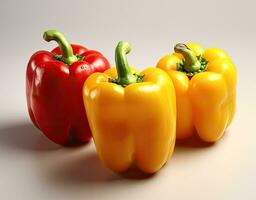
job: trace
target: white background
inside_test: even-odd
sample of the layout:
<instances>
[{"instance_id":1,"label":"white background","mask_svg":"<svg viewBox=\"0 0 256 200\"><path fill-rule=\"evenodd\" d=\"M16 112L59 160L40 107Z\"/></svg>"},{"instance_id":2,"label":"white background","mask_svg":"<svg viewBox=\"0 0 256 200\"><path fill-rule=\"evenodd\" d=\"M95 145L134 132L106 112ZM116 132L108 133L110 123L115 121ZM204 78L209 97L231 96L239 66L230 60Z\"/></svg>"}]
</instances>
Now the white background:
<instances>
[{"instance_id":1,"label":"white background","mask_svg":"<svg viewBox=\"0 0 256 200\"><path fill-rule=\"evenodd\" d=\"M256 199L256 134L255 127L256 83L255 79L256 69L256 20L255 1L245 0L241 1L235 0L226 1L222 0L208 1L204 0L182 1L167 1L162 0L154 1L138 1L133 0L119 1L81 1L26 1L0 0L0 7L0 106L0 200L38 200L95 199L99 200L158 199ZM56 43L46 43L42 38L42 33L49 29L56 29L64 32L71 42L85 45L89 48L97 49L104 53L114 66L114 48L119 40L128 41L132 46L132 51L128 57L130 65L140 69L155 65L159 58L171 52L175 43L192 41L197 42L206 47L220 47L226 50L238 68L238 94L237 111L234 121L224 137L216 144L207 146L193 142L177 145L173 157L161 171L152 177L145 177L140 174L129 174L124 177L111 172L102 165L98 159L92 142L88 145L73 147L61 147L52 143L33 127L28 117L25 100L25 76L26 64L33 52L43 49L49 50L55 47Z\"/></svg>"}]
</instances>

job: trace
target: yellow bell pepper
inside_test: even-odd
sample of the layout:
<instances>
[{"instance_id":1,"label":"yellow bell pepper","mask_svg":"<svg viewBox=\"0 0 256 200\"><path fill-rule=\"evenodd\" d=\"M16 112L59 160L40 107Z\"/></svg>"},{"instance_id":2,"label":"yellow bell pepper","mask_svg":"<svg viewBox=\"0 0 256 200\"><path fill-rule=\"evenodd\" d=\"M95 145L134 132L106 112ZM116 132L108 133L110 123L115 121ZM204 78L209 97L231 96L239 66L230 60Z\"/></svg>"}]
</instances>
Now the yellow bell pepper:
<instances>
[{"instance_id":1,"label":"yellow bell pepper","mask_svg":"<svg viewBox=\"0 0 256 200\"><path fill-rule=\"evenodd\" d=\"M176 91L177 111L177 139L185 139L191 137L195 130L197 132L201 139L207 142L215 142L223 136L225 130L230 124L234 116L236 104L236 89L237 73L234 65L228 56L223 50L216 48L210 48L205 50L197 44L193 43L185 44L177 44L174 49L174 53L166 56L159 60L157 67L166 71L172 79Z\"/></svg>"},{"instance_id":2,"label":"yellow bell pepper","mask_svg":"<svg viewBox=\"0 0 256 200\"><path fill-rule=\"evenodd\" d=\"M89 123L99 157L108 168L119 173L125 171L132 166L134 166L146 173L153 173L159 170L166 162L171 155L174 149L176 132L176 108L175 89L168 75L162 70L155 68L148 68L139 74L129 67L126 57L126 54L130 52L130 47L128 43L124 42L119 42L116 48L116 69L112 68L102 73L93 73L86 81L83 88L83 99Z\"/></svg>"}]
</instances>

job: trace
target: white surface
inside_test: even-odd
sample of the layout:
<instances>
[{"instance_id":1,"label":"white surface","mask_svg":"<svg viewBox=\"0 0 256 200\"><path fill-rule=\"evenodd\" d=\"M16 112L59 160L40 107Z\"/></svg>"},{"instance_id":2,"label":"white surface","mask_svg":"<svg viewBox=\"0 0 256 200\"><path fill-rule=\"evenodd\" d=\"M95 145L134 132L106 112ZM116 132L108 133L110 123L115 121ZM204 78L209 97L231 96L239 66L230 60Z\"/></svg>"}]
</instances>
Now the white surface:
<instances>
[{"instance_id":1,"label":"white surface","mask_svg":"<svg viewBox=\"0 0 256 200\"><path fill-rule=\"evenodd\" d=\"M67 2L59 1L6 1L0 2L0 52L1 56L0 89L1 94L0 107L0 200L43 200L48 199L59 200L74 199L121 200L141 199L256 199L256 138L255 123L256 101L255 60L256 32L255 21L256 17L254 1L223 1L219 0L213 1L165 1L161 0L155 1L72 1ZM206 146L191 143L184 145L177 145L173 157L161 171L154 176L146 178L138 174L123 177L112 173L101 164L96 155L93 143L78 147L63 148L52 143L43 136L32 126L28 118L25 101L25 72L27 61L34 51L41 49L51 49L56 44L43 42L42 33L48 29L57 29L64 32L72 42L84 44L91 48L97 49L103 52L114 65L114 48L118 41L122 39L130 42L133 50L129 55L129 61L131 65L140 69L155 65L158 59L171 51L174 44L178 42L196 41L206 47L215 46L224 48L233 59L237 66L239 75L237 113L231 126L224 138L214 145Z\"/></svg>"}]
</instances>

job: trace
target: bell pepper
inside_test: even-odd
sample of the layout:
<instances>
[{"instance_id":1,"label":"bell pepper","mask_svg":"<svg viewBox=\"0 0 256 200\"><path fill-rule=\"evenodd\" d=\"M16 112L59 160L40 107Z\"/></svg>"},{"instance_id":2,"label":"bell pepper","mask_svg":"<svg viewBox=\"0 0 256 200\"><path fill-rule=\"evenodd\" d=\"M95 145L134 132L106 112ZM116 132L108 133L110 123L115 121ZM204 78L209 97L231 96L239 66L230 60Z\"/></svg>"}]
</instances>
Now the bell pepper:
<instances>
[{"instance_id":1,"label":"bell pepper","mask_svg":"<svg viewBox=\"0 0 256 200\"><path fill-rule=\"evenodd\" d=\"M107 69L104 73L96 73L91 75L86 81L83 88L83 96L85 108L96 147L99 157L108 168L116 172L122 172L128 170L131 166L135 166L142 171L148 173L154 173L160 169L172 154L175 142L176 112L175 92L172 82L165 72L156 68L148 68L140 73L129 67L126 56L131 50L130 45L126 42L119 42L115 51L116 68Z\"/></svg>"},{"instance_id":2,"label":"bell pepper","mask_svg":"<svg viewBox=\"0 0 256 200\"><path fill-rule=\"evenodd\" d=\"M203 141L210 142L214 142L220 139L223 135L225 130L230 124L234 116L236 104L236 89L237 73L235 67L226 52L218 48L210 48L206 50L199 45L194 43L189 43L187 44L177 44L174 49L174 53L166 56L159 60L157 67L166 71L173 81L176 93L177 107L177 139L185 139L190 138L195 131Z\"/></svg>"},{"instance_id":3,"label":"bell pepper","mask_svg":"<svg viewBox=\"0 0 256 200\"><path fill-rule=\"evenodd\" d=\"M44 33L43 37L47 42L54 40L60 45L50 52L46 51L38 51L32 55L27 66L26 77L26 90L27 104L29 115L35 126L39 128L49 139L58 144L67 144L73 139L82 142L86 142L90 140L91 134L84 109L82 97L82 87L84 82L90 74L97 72L106 70L110 66L108 61L100 52L88 49L82 46L73 44L70 45L66 38L59 31L49 30Z\"/></svg>"}]
</instances>

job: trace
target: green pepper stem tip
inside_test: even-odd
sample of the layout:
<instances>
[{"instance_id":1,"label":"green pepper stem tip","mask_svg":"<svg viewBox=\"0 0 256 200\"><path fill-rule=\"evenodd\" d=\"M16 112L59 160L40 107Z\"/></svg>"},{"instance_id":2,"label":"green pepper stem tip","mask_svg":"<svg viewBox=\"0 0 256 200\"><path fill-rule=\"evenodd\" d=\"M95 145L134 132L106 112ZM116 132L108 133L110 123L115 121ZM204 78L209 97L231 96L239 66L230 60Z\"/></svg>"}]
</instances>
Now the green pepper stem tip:
<instances>
[{"instance_id":1,"label":"green pepper stem tip","mask_svg":"<svg viewBox=\"0 0 256 200\"><path fill-rule=\"evenodd\" d=\"M187 45L182 43L179 43L175 45L174 50L177 53L179 53L183 55L184 59L184 67L187 72L198 72L196 71L200 70L201 65L200 61L199 61L194 53Z\"/></svg>"},{"instance_id":2,"label":"green pepper stem tip","mask_svg":"<svg viewBox=\"0 0 256 200\"><path fill-rule=\"evenodd\" d=\"M56 30L47 30L49 31L45 31L43 35L43 39L48 42L49 42L53 40L57 42L60 48L62 56L61 56L60 60L68 65L70 65L78 60L76 56L73 54L73 50L70 44L64 35L60 32Z\"/></svg>"}]
</instances>

